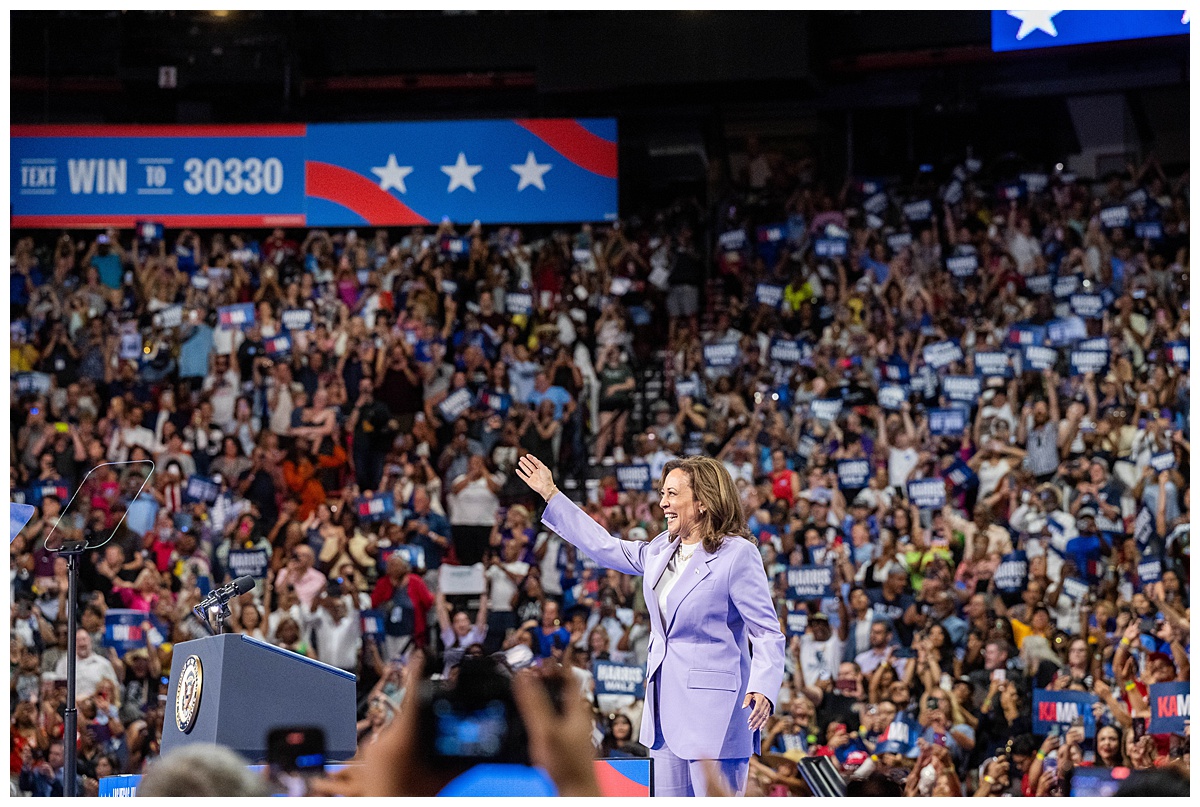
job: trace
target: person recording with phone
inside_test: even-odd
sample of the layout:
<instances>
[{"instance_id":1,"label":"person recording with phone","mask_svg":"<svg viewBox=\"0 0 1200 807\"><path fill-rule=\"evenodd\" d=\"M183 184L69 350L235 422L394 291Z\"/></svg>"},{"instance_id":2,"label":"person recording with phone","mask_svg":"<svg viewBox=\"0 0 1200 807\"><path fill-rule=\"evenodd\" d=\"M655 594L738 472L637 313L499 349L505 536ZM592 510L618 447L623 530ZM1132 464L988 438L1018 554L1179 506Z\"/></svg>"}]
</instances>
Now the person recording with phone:
<instances>
[{"instance_id":1,"label":"person recording with phone","mask_svg":"<svg viewBox=\"0 0 1200 807\"><path fill-rule=\"evenodd\" d=\"M773 709L784 675L784 641L760 554L747 529L735 483L721 463L711 457L695 456L666 463L659 502L666 516L667 530L649 542L627 542L614 538L558 490L549 468L530 454L519 460L517 474L548 503L542 519L549 528L608 568L641 576L652 625L645 703L640 740L655 761L655 796L707 795L710 786L704 760L715 760L719 784L738 794L745 792L750 756L760 751L758 737Z\"/></svg>"}]
</instances>

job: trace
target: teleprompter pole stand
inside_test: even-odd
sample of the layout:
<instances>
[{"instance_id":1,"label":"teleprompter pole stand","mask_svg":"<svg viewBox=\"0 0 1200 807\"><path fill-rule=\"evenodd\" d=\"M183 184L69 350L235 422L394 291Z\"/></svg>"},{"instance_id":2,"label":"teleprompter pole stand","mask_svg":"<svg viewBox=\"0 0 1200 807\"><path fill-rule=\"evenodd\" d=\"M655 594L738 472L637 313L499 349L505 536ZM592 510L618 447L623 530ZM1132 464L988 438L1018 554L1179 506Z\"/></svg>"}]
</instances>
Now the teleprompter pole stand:
<instances>
[{"instance_id":1,"label":"teleprompter pole stand","mask_svg":"<svg viewBox=\"0 0 1200 807\"><path fill-rule=\"evenodd\" d=\"M64 714L64 797L74 797L78 795L76 774L78 761L76 691L78 586L79 559L86 548L86 541L71 540L64 543L59 553L67 562L68 587L67 610L68 636L66 675L67 681L66 703Z\"/></svg>"}]
</instances>

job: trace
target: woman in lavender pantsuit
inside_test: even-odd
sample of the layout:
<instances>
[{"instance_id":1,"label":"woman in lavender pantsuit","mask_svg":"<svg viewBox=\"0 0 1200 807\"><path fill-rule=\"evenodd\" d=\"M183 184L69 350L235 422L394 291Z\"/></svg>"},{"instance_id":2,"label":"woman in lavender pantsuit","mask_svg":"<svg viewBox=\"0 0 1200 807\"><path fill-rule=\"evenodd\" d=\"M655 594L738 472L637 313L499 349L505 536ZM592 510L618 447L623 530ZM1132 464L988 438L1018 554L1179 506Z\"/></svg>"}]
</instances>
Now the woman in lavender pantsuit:
<instances>
[{"instance_id":1,"label":"woman in lavender pantsuit","mask_svg":"<svg viewBox=\"0 0 1200 807\"><path fill-rule=\"evenodd\" d=\"M713 760L727 790L744 794L749 757L758 751L758 734L770 715L784 675L784 637L780 630L761 556L747 529L736 488L727 470L713 458L699 456L670 461L665 467L660 503L666 517L667 530L648 542L615 539L557 489L549 469L530 454L518 461L517 475L548 502L542 520L550 529L606 567L641 577L651 624L645 705L639 741L652 750L656 796L704 796L708 790L704 760Z\"/></svg>"}]
</instances>

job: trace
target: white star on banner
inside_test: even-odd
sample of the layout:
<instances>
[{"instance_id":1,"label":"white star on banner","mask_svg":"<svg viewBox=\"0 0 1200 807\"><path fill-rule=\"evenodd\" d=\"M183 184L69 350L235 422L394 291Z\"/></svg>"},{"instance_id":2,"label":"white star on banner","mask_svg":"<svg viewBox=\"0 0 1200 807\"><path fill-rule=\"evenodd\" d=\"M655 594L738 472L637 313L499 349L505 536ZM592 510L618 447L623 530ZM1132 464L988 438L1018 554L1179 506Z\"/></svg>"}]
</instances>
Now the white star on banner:
<instances>
[{"instance_id":1,"label":"white star on banner","mask_svg":"<svg viewBox=\"0 0 1200 807\"><path fill-rule=\"evenodd\" d=\"M1007 11L1007 14L1020 20L1021 24L1016 36L1017 41L1022 40L1037 29L1053 37L1057 37L1057 31L1052 18L1062 11L1034 10L1032 11Z\"/></svg>"},{"instance_id":2,"label":"white star on banner","mask_svg":"<svg viewBox=\"0 0 1200 807\"><path fill-rule=\"evenodd\" d=\"M468 165L464 152L460 152L454 165L444 166L440 169L450 177L450 181L447 192L451 194L457 187L465 187L473 193L477 191L474 182L474 176L482 170L482 165Z\"/></svg>"},{"instance_id":3,"label":"white star on banner","mask_svg":"<svg viewBox=\"0 0 1200 807\"><path fill-rule=\"evenodd\" d=\"M536 187L540 190L545 191L545 187L543 179L544 174L553 168L551 164L538 164L533 152L529 150L526 161L522 164L511 164L511 169L518 174L520 178L517 190L519 192L531 185Z\"/></svg>"},{"instance_id":4,"label":"white star on banner","mask_svg":"<svg viewBox=\"0 0 1200 807\"><path fill-rule=\"evenodd\" d=\"M402 193L406 193L405 178L414 171L412 166L398 166L395 154L389 154L386 165L382 167L374 167L370 170L380 178L380 188L385 191L392 189L397 189Z\"/></svg>"}]
</instances>

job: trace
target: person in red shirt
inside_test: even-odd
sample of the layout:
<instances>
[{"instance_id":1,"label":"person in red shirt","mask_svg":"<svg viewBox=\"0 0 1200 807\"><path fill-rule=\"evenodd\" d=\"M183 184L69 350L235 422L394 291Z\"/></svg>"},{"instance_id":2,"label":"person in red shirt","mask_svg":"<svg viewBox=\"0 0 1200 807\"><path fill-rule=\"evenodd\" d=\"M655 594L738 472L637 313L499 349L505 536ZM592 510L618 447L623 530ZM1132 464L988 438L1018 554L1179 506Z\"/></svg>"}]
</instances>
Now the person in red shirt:
<instances>
[{"instance_id":1,"label":"person in red shirt","mask_svg":"<svg viewBox=\"0 0 1200 807\"><path fill-rule=\"evenodd\" d=\"M409 648L410 644L423 649L427 643L426 615L435 602L434 596L421 578L411 572L411 568L407 560L399 554L393 554L387 561L386 574L377 581L371 596L372 607L383 610L385 659L400 658Z\"/></svg>"}]
</instances>

